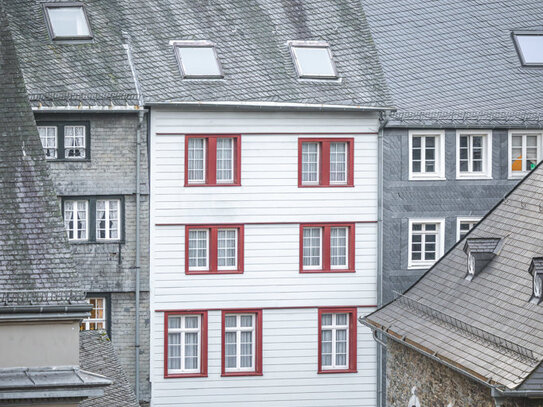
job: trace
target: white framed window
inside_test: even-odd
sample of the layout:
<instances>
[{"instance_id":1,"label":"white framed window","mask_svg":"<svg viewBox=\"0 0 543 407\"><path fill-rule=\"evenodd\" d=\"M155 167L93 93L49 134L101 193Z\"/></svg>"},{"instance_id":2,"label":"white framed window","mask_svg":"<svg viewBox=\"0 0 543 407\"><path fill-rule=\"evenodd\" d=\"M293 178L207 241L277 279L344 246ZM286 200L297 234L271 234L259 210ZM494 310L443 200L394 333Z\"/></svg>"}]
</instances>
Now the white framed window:
<instances>
[{"instance_id":1,"label":"white framed window","mask_svg":"<svg viewBox=\"0 0 543 407\"><path fill-rule=\"evenodd\" d=\"M532 170L542 159L541 148L541 143L542 131L519 131L513 130L509 132L509 146L508 150L509 162L509 178L518 178L522 177Z\"/></svg>"},{"instance_id":2,"label":"white framed window","mask_svg":"<svg viewBox=\"0 0 543 407\"><path fill-rule=\"evenodd\" d=\"M218 270L236 270L238 267L237 263L238 253L238 237L237 239L238 232L238 228L232 228L228 229L217 229L217 266Z\"/></svg>"},{"instance_id":3,"label":"white framed window","mask_svg":"<svg viewBox=\"0 0 543 407\"><path fill-rule=\"evenodd\" d=\"M318 142L303 142L302 145L302 184L317 185L319 184L319 166L320 146Z\"/></svg>"},{"instance_id":4,"label":"white framed window","mask_svg":"<svg viewBox=\"0 0 543 407\"><path fill-rule=\"evenodd\" d=\"M189 270L209 270L209 229L189 229L189 246L188 250L189 262Z\"/></svg>"},{"instance_id":5,"label":"white framed window","mask_svg":"<svg viewBox=\"0 0 543 407\"><path fill-rule=\"evenodd\" d=\"M433 265L441 256L444 252L444 219L409 219L408 263L408 268L427 268Z\"/></svg>"},{"instance_id":6,"label":"white framed window","mask_svg":"<svg viewBox=\"0 0 543 407\"><path fill-rule=\"evenodd\" d=\"M216 163L216 177L217 183L234 183L234 139L232 138L220 137L222 138L217 138Z\"/></svg>"},{"instance_id":7,"label":"white framed window","mask_svg":"<svg viewBox=\"0 0 543 407\"><path fill-rule=\"evenodd\" d=\"M256 323L256 314L226 314L224 321L225 326L224 341L224 350L225 372L234 372L255 371Z\"/></svg>"},{"instance_id":8,"label":"white framed window","mask_svg":"<svg viewBox=\"0 0 543 407\"><path fill-rule=\"evenodd\" d=\"M331 142L330 145L330 184L347 184L347 178L348 146L346 142Z\"/></svg>"},{"instance_id":9,"label":"white framed window","mask_svg":"<svg viewBox=\"0 0 543 407\"><path fill-rule=\"evenodd\" d=\"M38 126L38 130L40 138L45 155L46 159L56 159L58 155L57 148L57 126Z\"/></svg>"},{"instance_id":10,"label":"white framed window","mask_svg":"<svg viewBox=\"0 0 543 407\"><path fill-rule=\"evenodd\" d=\"M349 368L349 345L350 313L325 313L321 315L321 360L322 370L344 370Z\"/></svg>"},{"instance_id":11,"label":"white framed window","mask_svg":"<svg viewBox=\"0 0 543 407\"><path fill-rule=\"evenodd\" d=\"M201 315L188 315L168 315L167 320L168 325L167 328L167 370L168 374L200 373L201 362L201 348L202 320Z\"/></svg>"},{"instance_id":12,"label":"white framed window","mask_svg":"<svg viewBox=\"0 0 543 407\"><path fill-rule=\"evenodd\" d=\"M86 128L85 126L73 125L65 125L64 128L64 138L65 158L70 159L78 159L85 158L86 154L86 136L85 132Z\"/></svg>"},{"instance_id":13,"label":"white framed window","mask_svg":"<svg viewBox=\"0 0 543 407\"><path fill-rule=\"evenodd\" d=\"M481 220L481 217L460 217L458 218L457 219L457 241L463 239L468 232Z\"/></svg>"},{"instance_id":14,"label":"white framed window","mask_svg":"<svg viewBox=\"0 0 543 407\"><path fill-rule=\"evenodd\" d=\"M292 58L299 78L320 79L336 79L338 75L329 44L322 41L289 41Z\"/></svg>"},{"instance_id":15,"label":"white framed window","mask_svg":"<svg viewBox=\"0 0 543 407\"><path fill-rule=\"evenodd\" d=\"M106 330L106 298L102 297L90 297L86 299L87 303L91 304L92 308L90 313L90 317L83 320L80 329L83 330Z\"/></svg>"},{"instance_id":16,"label":"white framed window","mask_svg":"<svg viewBox=\"0 0 543 407\"><path fill-rule=\"evenodd\" d=\"M106 200L108 199L98 199L96 202L96 240L121 240L121 218L120 214L121 208L121 201L118 199Z\"/></svg>"},{"instance_id":17,"label":"white framed window","mask_svg":"<svg viewBox=\"0 0 543 407\"><path fill-rule=\"evenodd\" d=\"M492 177L492 133L489 131L480 131L458 130L456 134L456 175L458 179L488 179Z\"/></svg>"},{"instance_id":18,"label":"white framed window","mask_svg":"<svg viewBox=\"0 0 543 407\"><path fill-rule=\"evenodd\" d=\"M193 183L206 183L206 138L189 138L188 141L188 182Z\"/></svg>"},{"instance_id":19,"label":"white framed window","mask_svg":"<svg viewBox=\"0 0 543 407\"><path fill-rule=\"evenodd\" d=\"M88 200L64 200L64 217L65 227L68 235L68 239L74 241L81 241L88 240Z\"/></svg>"},{"instance_id":20,"label":"white framed window","mask_svg":"<svg viewBox=\"0 0 543 407\"><path fill-rule=\"evenodd\" d=\"M348 268L348 261L349 255L348 251L349 243L348 241L349 237L349 232L348 227L330 227L330 255L331 269L344 269Z\"/></svg>"},{"instance_id":21,"label":"white framed window","mask_svg":"<svg viewBox=\"0 0 543 407\"><path fill-rule=\"evenodd\" d=\"M445 135L444 131L419 130L421 131L409 131L409 180L438 179L445 179L445 159L444 150Z\"/></svg>"},{"instance_id":22,"label":"white framed window","mask_svg":"<svg viewBox=\"0 0 543 407\"><path fill-rule=\"evenodd\" d=\"M319 227L303 227L303 269L307 270L316 269L322 269L322 234L323 228Z\"/></svg>"}]
</instances>

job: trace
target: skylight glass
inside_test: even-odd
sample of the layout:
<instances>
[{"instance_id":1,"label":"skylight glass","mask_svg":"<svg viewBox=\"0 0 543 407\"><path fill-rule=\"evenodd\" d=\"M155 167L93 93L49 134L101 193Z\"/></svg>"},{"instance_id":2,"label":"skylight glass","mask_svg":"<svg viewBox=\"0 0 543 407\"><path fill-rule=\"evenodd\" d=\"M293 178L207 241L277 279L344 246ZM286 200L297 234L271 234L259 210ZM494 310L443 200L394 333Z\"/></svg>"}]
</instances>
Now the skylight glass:
<instances>
[{"instance_id":1,"label":"skylight glass","mask_svg":"<svg viewBox=\"0 0 543 407\"><path fill-rule=\"evenodd\" d=\"M87 39L92 37L88 21L83 6L46 6L48 21L51 35L53 39Z\"/></svg>"},{"instance_id":2,"label":"skylight glass","mask_svg":"<svg viewBox=\"0 0 543 407\"><path fill-rule=\"evenodd\" d=\"M223 76L222 70L213 43L203 42L201 43L175 43L175 47L177 56L183 76L186 78L222 78Z\"/></svg>"},{"instance_id":3,"label":"skylight glass","mask_svg":"<svg viewBox=\"0 0 543 407\"><path fill-rule=\"evenodd\" d=\"M514 36L519 54L523 65L543 65L543 33L519 33Z\"/></svg>"},{"instance_id":4,"label":"skylight glass","mask_svg":"<svg viewBox=\"0 0 543 407\"><path fill-rule=\"evenodd\" d=\"M332 78L337 78L337 72L335 66L329 47L326 43L317 43L313 44L309 42L305 43L291 43L291 51L298 75L301 78L328 79Z\"/></svg>"}]
</instances>

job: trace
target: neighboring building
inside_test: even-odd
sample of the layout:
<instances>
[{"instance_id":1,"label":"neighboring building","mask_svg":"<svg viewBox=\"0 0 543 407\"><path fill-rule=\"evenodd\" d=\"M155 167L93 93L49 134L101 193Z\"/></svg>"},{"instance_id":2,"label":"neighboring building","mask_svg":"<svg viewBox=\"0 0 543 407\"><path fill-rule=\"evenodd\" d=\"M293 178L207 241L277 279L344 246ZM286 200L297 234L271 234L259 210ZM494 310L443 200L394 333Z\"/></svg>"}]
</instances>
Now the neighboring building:
<instances>
[{"instance_id":1,"label":"neighboring building","mask_svg":"<svg viewBox=\"0 0 543 407\"><path fill-rule=\"evenodd\" d=\"M151 374L153 407L182 404L208 406L227 404L242 406L375 406L376 352L369 330L357 326L356 319L374 308L376 302L378 137L379 113L390 108L377 58L357 1L276 2L272 1L137 1L126 2L125 8L136 70L150 115L151 233Z\"/></svg>"},{"instance_id":2,"label":"neighboring building","mask_svg":"<svg viewBox=\"0 0 543 407\"><path fill-rule=\"evenodd\" d=\"M412 287L402 296L361 320L364 324L387 337L387 406L392 407L406 407L409 398L418 399L418 406L476 406L543 407L543 294L543 163L534 170L473 229L442 258ZM417 391L412 395L413 386Z\"/></svg>"},{"instance_id":3,"label":"neighboring building","mask_svg":"<svg viewBox=\"0 0 543 407\"><path fill-rule=\"evenodd\" d=\"M0 405L33 406L78 406L78 402L90 396L100 396L111 382L108 378L81 369L79 358L79 325L90 309L85 299L62 224L57 200L45 161L17 59L2 2L0 1L0 272Z\"/></svg>"},{"instance_id":4,"label":"neighboring building","mask_svg":"<svg viewBox=\"0 0 543 407\"><path fill-rule=\"evenodd\" d=\"M122 36L122 20L113 7L105 8L100 1L46 3L33 0L4 0L19 60L53 181L62 209L68 236L77 267L84 272L81 288L87 292L87 300L92 306L91 317L82 322L81 329L107 329L122 365L141 400L150 400L149 373L148 205L148 177L146 137L146 122L137 85L137 76L131 65L128 38ZM137 374L140 378L138 387L135 382ZM139 312L139 328L135 323Z\"/></svg>"}]
</instances>

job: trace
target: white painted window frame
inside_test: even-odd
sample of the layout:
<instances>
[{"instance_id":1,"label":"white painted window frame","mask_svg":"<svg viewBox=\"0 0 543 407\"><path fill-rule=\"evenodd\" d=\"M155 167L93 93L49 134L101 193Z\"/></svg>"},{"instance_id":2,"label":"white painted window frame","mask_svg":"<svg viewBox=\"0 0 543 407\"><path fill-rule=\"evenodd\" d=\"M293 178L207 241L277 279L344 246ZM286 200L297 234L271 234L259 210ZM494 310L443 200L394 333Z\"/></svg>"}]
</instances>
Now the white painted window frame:
<instances>
[{"instance_id":1,"label":"white painted window frame","mask_svg":"<svg viewBox=\"0 0 543 407\"><path fill-rule=\"evenodd\" d=\"M409 149L409 180L445 180L445 130L410 130L408 138ZM412 167L412 139L416 136L436 136L436 171L429 173L424 172L418 173L413 172ZM425 160L422 160L422 154L421 156L421 168L423 168Z\"/></svg>"},{"instance_id":2,"label":"white painted window frame","mask_svg":"<svg viewBox=\"0 0 543 407\"><path fill-rule=\"evenodd\" d=\"M349 269L349 236L350 232L349 227L339 226L331 226L330 229L330 268L333 270ZM343 265L332 265L332 229L344 229L346 233L346 251L345 264ZM322 253L321 255L321 260L322 258ZM322 247L322 242L321 245Z\"/></svg>"},{"instance_id":3,"label":"white painted window frame","mask_svg":"<svg viewBox=\"0 0 543 407\"><path fill-rule=\"evenodd\" d=\"M238 257L239 237L238 228L218 228L217 231L217 270L238 270ZM235 261L234 266L219 266L218 262L219 258L218 250L219 250L218 244L219 240L219 233L222 231L235 231L235 247L234 245L235 253L234 257ZM208 248L209 246L209 233L208 235ZM209 252L208 257L209 259ZM189 269L192 270L194 269Z\"/></svg>"},{"instance_id":4,"label":"white painted window frame","mask_svg":"<svg viewBox=\"0 0 543 407\"><path fill-rule=\"evenodd\" d=\"M539 163L543 158L542 147L542 143L543 131L539 130L519 130L509 130L508 135L508 179L518 179L523 177L531 171L527 170L513 172L511 166L512 168L512 139L513 135L533 135L537 136L537 162ZM522 166L525 167L524 159L525 159L526 144L524 141L522 147L523 151L522 155L523 157L523 161Z\"/></svg>"},{"instance_id":5,"label":"white painted window frame","mask_svg":"<svg viewBox=\"0 0 543 407\"><path fill-rule=\"evenodd\" d=\"M256 327L257 321L257 315L253 313L248 313L240 314L234 313L236 314L225 314L225 335L224 339L225 343L225 372L229 373L232 372L254 372L256 369L256 341L257 331ZM241 332L252 332L252 345L251 349L252 355L252 363L250 367L241 367ZM236 367L226 367L226 332L236 332ZM252 317L252 327L241 327L241 316L248 316ZM236 317L236 327L226 327L226 317Z\"/></svg>"},{"instance_id":6,"label":"white painted window frame","mask_svg":"<svg viewBox=\"0 0 543 407\"><path fill-rule=\"evenodd\" d=\"M206 166L207 168L207 158L208 140L204 137L195 137L189 139L187 145L187 149L186 154L189 154L190 150L190 144L191 140L203 140L203 170L202 175L203 175L201 179L190 179L189 177L190 173L190 169L188 167L186 172L187 176L187 184L206 184L207 171ZM187 157L187 167L191 158Z\"/></svg>"},{"instance_id":7,"label":"white painted window frame","mask_svg":"<svg viewBox=\"0 0 543 407\"><path fill-rule=\"evenodd\" d=\"M302 234L301 239L302 237L302 269L305 270L322 270L323 266L323 247L324 229L323 227L315 226L308 226L303 228ZM304 257L303 253L303 249L305 248L303 232L306 230L304 229L319 229L320 236L319 240L320 248L320 260L318 265L307 265L307 266L303 264Z\"/></svg>"},{"instance_id":8,"label":"white painted window frame","mask_svg":"<svg viewBox=\"0 0 543 407\"><path fill-rule=\"evenodd\" d=\"M103 330L107 329L106 320L107 303L105 297L87 297L86 302L90 304L92 300L102 300L103 318L94 318L90 317L83 320L81 326L83 330L90 330L90 324L94 323L95 324L102 324L104 327L98 329L104 329Z\"/></svg>"},{"instance_id":9,"label":"white painted window frame","mask_svg":"<svg viewBox=\"0 0 543 407\"><path fill-rule=\"evenodd\" d=\"M87 141L86 126L82 125L64 125L64 158L67 160L76 160L87 159ZM76 140L75 132L77 128L81 128L83 132L83 144L80 146L66 146L67 140L73 139ZM82 150L82 155L78 156L70 156L67 153L68 150ZM66 135L68 128L73 128L74 136L70 137Z\"/></svg>"},{"instance_id":10,"label":"white painted window frame","mask_svg":"<svg viewBox=\"0 0 543 407\"><path fill-rule=\"evenodd\" d=\"M456 179L492 179L492 131L488 130L457 130L456 135ZM483 136L483 152L482 156L483 160L483 171L479 172L470 171L466 172L460 172L460 136ZM469 159L471 160L471 144L469 150L470 155ZM467 165L471 165L470 161Z\"/></svg>"},{"instance_id":11,"label":"white painted window frame","mask_svg":"<svg viewBox=\"0 0 543 407\"><path fill-rule=\"evenodd\" d=\"M321 155L322 143L317 142L313 141L302 141L302 159L301 157L302 162L300 164L302 167L302 182L301 180L302 185L308 185L310 186L315 185L319 185L320 183L321 161ZM317 147L317 161L316 180L314 181L303 181L303 174L304 176L303 167L303 145L306 144L315 144Z\"/></svg>"},{"instance_id":12,"label":"white painted window frame","mask_svg":"<svg viewBox=\"0 0 543 407\"><path fill-rule=\"evenodd\" d=\"M49 129L50 130L54 130L54 145L53 147L45 146L43 144L44 140L41 136L41 133L40 136L40 141L42 142L42 146L44 151L45 158L48 160L54 160L58 159L58 126L42 125L44 126L37 126L38 130L42 130L41 129L45 130L45 139L47 142L48 136ZM47 156L46 151L47 150L54 150L54 156Z\"/></svg>"},{"instance_id":13,"label":"white painted window frame","mask_svg":"<svg viewBox=\"0 0 543 407\"><path fill-rule=\"evenodd\" d=\"M350 360L350 322L351 314L343 312L339 312L335 313L325 313L321 315L332 314L332 325L324 325L321 320L321 355L318 356L321 358L321 366L322 370L344 370L349 368ZM337 338L336 334L337 330L346 330L346 365L336 365L337 350L336 341L337 343ZM322 343L323 331L330 330L332 331L332 351L331 356L332 366L324 365L323 360L322 350L323 346ZM337 325L337 315L344 315L345 313L347 316L347 320L346 325Z\"/></svg>"},{"instance_id":14,"label":"white painted window frame","mask_svg":"<svg viewBox=\"0 0 543 407\"><path fill-rule=\"evenodd\" d=\"M460 235L461 233L460 226L462 222L478 222L483 218L481 217L475 217L471 216L473 217L458 217L456 221L456 241L460 241Z\"/></svg>"},{"instance_id":15,"label":"white painted window frame","mask_svg":"<svg viewBox=\"0 0 543 407\"><path fill-rule=\"evenodd\" d=\"M444 253L445 222L445 218L413 218L409 219L408 236L408 269L426 269L430 267L437 262ZM434 223L438 224L438 229L436 247L436 258L434 261L418 260L412 261L412 225L415 223Z\"/></svg>"},{"instance_id":16,"label":"white painted window frame","mask_svg":"<svg viewBox=\"0 0 543 407\"><path fill-rule=\"evenodd\" d=\"M64 201L64 215L65 227L69 242L70 241L76 242L79 241L88 241L89 237L89 201L84 199L72 199ZM78 213L80 203L84 203L86 219L85 220L85 233L84 237L80 238L77 237L78 228L77 227L77 211ZM65 205L66 207L66 202L71 202L75 205L73 211L74 216L73 220L74 224L74 228L72 229L74 233L74 237L72 238L69 237L69 233L70 229L68 229L67 225L66 210Z\"/></svg>"},{"instance_id":17,"label":"white painted window frame","mask_svg":"<svg viewBox=\"0 0 543 407\"><path fill-rule=\"evenodd\" d=\"M231 140L230 160L232 164L230 174L230 178L224 179L219 180L217 175L219 158L216 156L216 180L217 184L231 184L234 182L235 162L235 139L230 137L221 137L217 139L217 147L216 151L219 151L218 145L220 140L224 140L228 139ZM205 149L205 143L204 146L204 157L206 152ZM204 172L204 181L205 179L205 170ZM205 158L204 163L205 165Z\"/></svg>"},{"instance_id":18,"label":"white painted window frame","mask_svg":"<svg viewBox=\"0 0 543 407\"><path fill-rule=\"evenodd\" d=\"M211 230L203 228L196 228L192 229L189 229L188 234L189 232L188 241L189 247L187 251L187 254L189 257L188 267L189 271L206 271L210 269L210 248ZM206 231L206 266L190 266L190 231Z\"/></svg>"},{"instance_id":19,"label":"white painted window frame","mask_svg":"<svg viewBox=\"0 0 543 407\"><path fill-rule=\"evenodd\" d=\"M346 185L348 182L349 159L349 143L345 142L339 142L331 141L330 144L330 161L329 159L330 164L329 177L330 181L330 185ZM344 158L345 156L345 169L343 173L344 173L344 181L333 181L331 180L332 176L331 165L332 160L331 159L331 153L332 155L331 148L332 144L343 144L345 147Z\"/></svg>"},{"instance_id":20,"label":"white painted window frame","mask_svg":"<svg viewBox=\"0 0 543 407\"><path fill-rule=\"evenodd\" d=\"M181 318L181 328L168 328L167 334L180 334L181 358L181 369L170 369L168 360L168 374L201 373L202 344L202 316L198 314L185 314L183 315L169 315L168 318ZM185 369L185 357L186 333L197 333L198 354L197 355L197 369ZM188 317L198 317L198 328L186 328L185 319ZM167 342L168 350L170 345L168 336ZM168 359L170 358L170 353L168 351Z\"/></svg>"},{"instance_id":21,"label":"white painted window frame","mask_svg":"<svg viewBox=\"0 0 543 407\"><path fill-rule=\"evenodd\" d=\"M122 219L121 212L121 199L96 199L96 211L95 218L96 226L95 224L96 232L96 241L117 241L121 240L121 223ZM106 238L98 238L99 230L98 226L99 220L97 214L98 210L97 205L99 201L105 201L105 226ZM114 238L111 237L111 230L109 225L110 219L110 202L116 202L117 206L117 231L118 237Z\"/></svg>"}]
</instances>

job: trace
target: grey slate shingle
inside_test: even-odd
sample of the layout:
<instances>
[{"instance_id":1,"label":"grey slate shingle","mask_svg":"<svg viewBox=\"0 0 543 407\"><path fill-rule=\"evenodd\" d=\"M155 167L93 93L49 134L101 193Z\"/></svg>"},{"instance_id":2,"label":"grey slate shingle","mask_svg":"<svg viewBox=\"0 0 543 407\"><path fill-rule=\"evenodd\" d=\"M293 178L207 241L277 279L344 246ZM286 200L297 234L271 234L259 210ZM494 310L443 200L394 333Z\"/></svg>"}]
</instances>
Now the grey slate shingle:
<instances>
[{"instance_id":1,"label":"grey slate shingle","mask_svg":"<svg viewBox=\"0 0 543 407\"><path fill-rule=\"evenodd\" d=\"M50 178L32 113L26 95L23 81L2 1L0 1L0 207L0 312L3 305L26 304L65 304L69 301L76 302L82 301L84 297L78 283L78 275L75 269L61 219L59 204Z\"/></svg>"},{"instance_id":2,"label":"grey slate shingle","mask_svg":"<svg viewBox=\"0 0 543 407\"><path fill-rule=\"evenodd\" d=\"M538 305L530 302L533 288L529 270L532 259L543 255L543 165L539 165L496 207L470 232L469 239L502 239L503 245L498 255L471 281L466 281L466 255L463 251L464 242L460 241L443 257L412 287L405 294L407 300L400 298L369 315L367 319L425 347L432 352L480 375L510 389L518 388L543 360L543 304ZM532 376L540 381L537 385L543 391L543 370ZM494 342L503 339L507 346L496 346ZM449 317L455 325L441 323ZM407 306L410 301L421 305L417 307ZM435 316L423 309L435 310ZM481 339L488 332L490 340ZM466 325L460 329L454 327L459 325ZM517 347L517 351L510 350Z\"/></svg>"}]
</instances>

